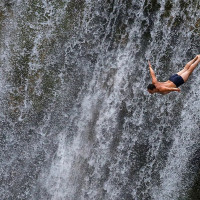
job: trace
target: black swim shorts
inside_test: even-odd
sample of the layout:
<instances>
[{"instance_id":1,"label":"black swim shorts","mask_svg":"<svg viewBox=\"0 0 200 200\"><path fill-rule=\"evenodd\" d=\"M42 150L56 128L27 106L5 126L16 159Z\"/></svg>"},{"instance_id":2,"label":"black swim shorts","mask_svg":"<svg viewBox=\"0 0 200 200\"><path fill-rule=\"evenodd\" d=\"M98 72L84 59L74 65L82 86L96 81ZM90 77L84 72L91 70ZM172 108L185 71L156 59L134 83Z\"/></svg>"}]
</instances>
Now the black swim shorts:
<instances>
[{"instance_id":1,"label":"black swim shorts","mask_svg":"<svg viewBox=\"0 0 200 200\"><path fill-rule=\"evenodd\" d=\"M175 87L178 87L184 83L184 82L183 78L179 75L177 74L172 75L169 79L171 81L177 86Z\"/></svg>"}]
</instances>

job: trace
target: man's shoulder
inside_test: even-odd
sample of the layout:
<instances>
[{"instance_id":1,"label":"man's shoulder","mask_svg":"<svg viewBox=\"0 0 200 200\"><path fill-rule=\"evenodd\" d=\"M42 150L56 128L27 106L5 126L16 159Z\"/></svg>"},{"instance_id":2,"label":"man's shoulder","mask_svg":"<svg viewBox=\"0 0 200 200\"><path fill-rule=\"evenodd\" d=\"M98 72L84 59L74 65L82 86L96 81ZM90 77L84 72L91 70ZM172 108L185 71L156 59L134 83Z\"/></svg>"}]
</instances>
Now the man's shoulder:
<instances>
[{"instance_id":1,"label":"man's shoulder","mask_svg":"<svg viewBox=\"0 0 200 200\"><path fill-rule=\"evenodd\" d=\"M164 84L161 82L157 81L153 84L157 87L155 88L160 88L164 87Z\"/></svg>"}]
</instances>

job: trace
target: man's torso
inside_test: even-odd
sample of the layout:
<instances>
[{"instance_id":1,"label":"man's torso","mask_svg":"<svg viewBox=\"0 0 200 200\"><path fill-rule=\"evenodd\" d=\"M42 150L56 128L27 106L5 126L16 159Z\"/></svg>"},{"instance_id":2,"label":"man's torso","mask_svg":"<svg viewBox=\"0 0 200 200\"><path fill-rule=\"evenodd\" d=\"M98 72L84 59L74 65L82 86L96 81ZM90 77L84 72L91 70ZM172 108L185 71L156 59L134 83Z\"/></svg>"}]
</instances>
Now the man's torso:
<instances>
[{"instance_id":1,"label":"man's torso","mask_svg":"<svg viewBox=\"0 0 200 200\"><path fill-rule=\"evenodd\" d=\"M158 93L163 94L167 94L171 92L172 91L168 91L164 89L165 87L170 88L174 88L177 86L171 81L169 80L165 82L157 82L155 85L158 90L159 90Z\"/></svg>"}]
</instances>

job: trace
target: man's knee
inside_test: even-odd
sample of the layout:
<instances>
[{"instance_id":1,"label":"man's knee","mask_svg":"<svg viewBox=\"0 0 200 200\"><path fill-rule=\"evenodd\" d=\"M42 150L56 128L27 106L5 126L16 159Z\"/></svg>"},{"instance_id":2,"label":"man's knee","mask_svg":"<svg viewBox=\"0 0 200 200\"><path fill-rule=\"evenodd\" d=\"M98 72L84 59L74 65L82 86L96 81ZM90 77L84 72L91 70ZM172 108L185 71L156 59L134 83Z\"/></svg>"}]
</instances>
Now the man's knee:
<instances>
[{"instance_id":1,"label":"man's knee","mask_svg":"<svg viewBox=\"0 0 200 200\"><path fill-rule=\"evenodd\" d=\"M186 70L188 70L190 66L189 64L186 64L184 68Z\"/></svg>"},{"instance_id":2,"label":"man's knee","mask_svg":"<svg viewBox=\"0 0 200 200\"><path fill-rule=\"evenodd\" d=\"M188 72L191 74L193 72L196 66L194 66L193 64L189 67Z\"/></svg>"}]
</instances>

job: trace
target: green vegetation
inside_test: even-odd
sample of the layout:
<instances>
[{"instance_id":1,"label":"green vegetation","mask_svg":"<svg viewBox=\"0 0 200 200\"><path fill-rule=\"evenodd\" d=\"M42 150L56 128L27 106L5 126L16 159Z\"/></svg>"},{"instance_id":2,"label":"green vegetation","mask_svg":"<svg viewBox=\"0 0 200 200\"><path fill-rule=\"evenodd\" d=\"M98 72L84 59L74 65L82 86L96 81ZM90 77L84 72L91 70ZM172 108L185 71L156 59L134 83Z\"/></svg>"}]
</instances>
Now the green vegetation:
<instances>
[{"instance_id":1,"label":"green vegetation","mask_svg":"<svg viewBox=\"0 0 200 200\"><path fill-rule=\"evenodd\" d=\"M200 33L200 17L192 27L191 25L191 31L193 31L195 33L199 35Z\"/></svg>"},{"instance_id":2,"label":"green vegetation","mask_svg":"<svg viewBox=\"0 0 200 200\"><path fill-rule=\"evenodd\" d=\"M0 10L0 31L1 31L3 24L2 23L5 18L5 13L4 12Z\"/></svg>"},{"instance_id":3,"label":"green vegetation","mask_svg":"<svg viewBox=\"0 0 200 200\"><path fill-rule=\"evenodd\" d=\"M148 15L146 14L151 13L158 11L160 8L161 7L157 0L152 0L148 1L150 0L145 0L144 7L144 14Z\"/></svg>"},{"instance_id":4,"label":"green vegetation","mask_svg":"<svg viewBox=\"0 0 200 200\"><path fill-rule=\"evenodd\" d=\"M184 21L182 17L180 16L176 16L173 22L173 28L176 28L180 26Z\"/></svg>"},{"instance_id":5,"label":"green vegetation","mask_svg":"<svg viewBox=\"0 0 200 200\"><path fill-rule=\"evenodd\" d=\"M199 171L195 179L194 183L192 187L188 192L188 196L187 200L199 200L200 198L200 171Z\"/></svg>"},{"instance_id":6,"label":"green vegetation","mask_svg":"<svg viewBox=\"0 0 200 200\"><path fill-rule=\"evenodd\" d=\"M187 0L179 0L181 10L187 10L185 9L189 6L188 5L192 3L193 2L191 2Z\"/></svg>"},{"instance_id":7,"label":"green vegetation","mask_svg":"<svg viewBox=\"0 0 200 200\"><path fill-rule=\"evenodd\" d=\"M60 28L64 31L69 31L75 27L78 23L78 18L80 18L82 17L82 13L84 10L85 6L85 2L83 1L75 0L73 0L69 2L66 8L66 13L62 23L59 25L58 29L60 29Z\"/></svg>"},{"instance_id":8,"label":"green vegetation","mask_svg":"<svg viewBox=\"0 0 200 200\"><path fill-rule=\"evenodd\" d=\"M9 114L14 121L20 114L20 110L24 105L26 99L31 103L35 115L39 114L41 116L44 111L53 100L55 88L59 85L60 80L58 76L59 66L52 66L53 62L55 64L55 59L60 53L56 45L60 44L62 40L68 40L71 34L74 34L74 30L81 22L81 17L85 7L85 1L73 0L66 4L66 1L53 2L49 2L49 9L51 6L55 9L48 11L40 0L27 2L26 7L22 11L21 15L16 20L18 24L17 25L15 39L15 43L10 45L11 56L10 57L10 61L12 68L8 77L8 80L15 89L10 91L8 95ZM64 18L59 18L60 22L55 20L53 15L60 15L59 10L63 10L65 8ZM52 21L51 33L47 36L44 31L49 30L49 25L45 25L48 20ZM4 17L3 13L0 13L0 21Z\"/></svg>"},{"instance_id":9,"label":"green vegetation","mask_svg":"<svg viewBox=\"0 0 200 200\"><path fill-rule=\"evenodd\" d=\"M170 15L171 10L173 6L172 0L167 0L165 6L165 10L161 17L169 17Z\"/></svg>"}]
</instances>

